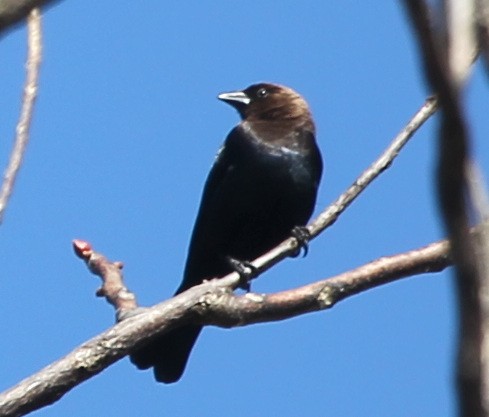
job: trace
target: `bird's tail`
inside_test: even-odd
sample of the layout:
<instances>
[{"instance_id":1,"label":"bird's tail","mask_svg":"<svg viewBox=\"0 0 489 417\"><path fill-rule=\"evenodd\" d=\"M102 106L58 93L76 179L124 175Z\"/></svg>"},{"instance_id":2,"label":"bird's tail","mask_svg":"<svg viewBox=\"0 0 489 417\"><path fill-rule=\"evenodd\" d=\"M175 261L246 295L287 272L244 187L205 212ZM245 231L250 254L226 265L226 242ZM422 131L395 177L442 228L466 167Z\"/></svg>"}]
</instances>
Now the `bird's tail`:
<instances>
[{"instance_id":1,"label":"bird's tail","mask_svg":"<svg viewBox=\"0 0 489 417\"><path fill-rule=\"evenodd\" d=\"M181 377L185 369L189 356L199 334L203 326L195 325L188 325L183 327L177 328L162 336L131 355L131 361L140 369L154 368L155 379L160 382L171 383L178 381Z\"/></svg>"}]
</instances>

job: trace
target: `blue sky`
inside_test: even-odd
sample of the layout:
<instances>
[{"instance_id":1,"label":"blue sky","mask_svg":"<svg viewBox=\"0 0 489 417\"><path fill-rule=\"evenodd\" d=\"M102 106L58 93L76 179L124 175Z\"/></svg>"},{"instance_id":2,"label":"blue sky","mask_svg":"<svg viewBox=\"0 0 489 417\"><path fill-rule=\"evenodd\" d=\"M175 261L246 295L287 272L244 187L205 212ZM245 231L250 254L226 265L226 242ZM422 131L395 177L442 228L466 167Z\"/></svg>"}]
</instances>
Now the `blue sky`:
<instances>
[{"instance_id":1,"label":"blue sky","mask_svg":"<svg viewBox=\"0 0 489 417\"><path fill-rule=\"evenodd\" d=\"M63 1L44 14L44 60L31 142L4 224L0 225L1 294L0 390L6 389L113 324L113 308L93 294L100 283L71 252L71 239L84 238L112 259L124 261L126 282L142 305L152 305L170 296L179 283L188 242L204 182L215 153L239 115L215 97L220 92L243 88L259 80L288 84L306 97L314 112L325 169L315 214L331 203L384 148L421 105L427 94L410 30L398 2L338 2L190 1L171 4L150 0L140 4L95 2L88 7L80 2ZM453 364L456 323L451 271L407 279L348 299L329 311L302 316L287 321L228 330L207 327L195 348L183 379L173 386L155 384L150 372L139 372L125 359L75 389L54 405L37 412L37 416L83 415L126 416L318 416L454 416ZM393 165L344 213L336 224L312 243L307 258L287 260L255 281L254 291L272 292L295 287L351 269L376 258L421 246L443 237L436 204L433 180L436 122L432 119L419 131ZM19 109L25 54L25 30L20 28L0 38L0 163L5 167ZM489 166L487 106L487 80L479 64L467 89L467 104L474 141L474 152L484 170Z\"/></svg>"}]
</instances>

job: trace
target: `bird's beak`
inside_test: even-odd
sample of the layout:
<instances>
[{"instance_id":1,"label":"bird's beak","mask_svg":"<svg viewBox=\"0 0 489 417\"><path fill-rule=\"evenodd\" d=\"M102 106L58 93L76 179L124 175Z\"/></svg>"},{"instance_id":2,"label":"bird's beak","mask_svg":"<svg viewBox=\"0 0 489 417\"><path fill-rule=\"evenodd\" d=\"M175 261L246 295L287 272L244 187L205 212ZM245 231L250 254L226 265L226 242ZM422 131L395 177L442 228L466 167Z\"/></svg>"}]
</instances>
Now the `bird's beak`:
<instances>
[{"instance_id":1,"label":"bird's beak","mask_svg":"<svg viewBox=\"0 0 489 417\"><path fill-rule=\"evenodd\" d=\"M220 93L217 98L235 107L243 105L245 105L245 106L249 104L251 100L250 99L244 92L240 91L236 91L234 92Z\"/></svg>"}]
</instances>

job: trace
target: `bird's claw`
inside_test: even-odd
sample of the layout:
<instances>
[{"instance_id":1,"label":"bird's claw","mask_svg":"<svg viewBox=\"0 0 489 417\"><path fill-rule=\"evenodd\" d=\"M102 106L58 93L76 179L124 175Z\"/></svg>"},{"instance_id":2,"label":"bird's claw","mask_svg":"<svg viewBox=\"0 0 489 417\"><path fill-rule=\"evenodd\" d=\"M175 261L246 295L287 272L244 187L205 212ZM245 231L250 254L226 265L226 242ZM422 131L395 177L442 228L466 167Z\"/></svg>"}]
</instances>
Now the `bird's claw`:
<instances>
[{"instance_id":1,"label":"bird's claw","mask_svg":"<svg viewBox=\"0 0 489 417\"><path fill-rule=\"evenodd\" d=\"M258 274L258 269L248 261L242 261L228 256L227 260L232 269L240 275L240 281L238 286L247 292L250 292L251 288L251 280L255 278Z\"/></svg>"},{"instance_id":2,"label":"bird's claw","mask_svg":"<svg viewBox=\"0 0 489 417\"><path fill-rule=\"evenodd\" d=\"M306 226L295 226L292 230L291 235L297 240L298 246L295 252L290 256L295 257L299 256L303 249L303 257L307 257L309 246L308 248L308 243L311 237L311 234L309 230Z\"/></svg>"}]
</instances>

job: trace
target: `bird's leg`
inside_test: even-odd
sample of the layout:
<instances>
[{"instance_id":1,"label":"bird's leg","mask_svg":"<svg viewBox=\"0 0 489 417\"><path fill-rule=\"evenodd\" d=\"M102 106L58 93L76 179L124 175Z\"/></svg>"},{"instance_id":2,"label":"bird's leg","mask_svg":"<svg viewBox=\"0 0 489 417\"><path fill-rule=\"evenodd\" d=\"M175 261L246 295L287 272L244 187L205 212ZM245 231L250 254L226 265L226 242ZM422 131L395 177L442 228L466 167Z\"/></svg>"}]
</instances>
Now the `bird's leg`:
<instances>
[{"instance_id":1,"label":"bird's leg","mask_svg":"<svg viewBox=\"0 0 489 417\"><path fill-rule=\"evenodd\" d=\"M227 256L226 259L228 263L234 271L238 273L240 277L239 287L243 289L247 292L250 292L251 288L251 280L255 278L258 274L258 269L248 261L243 261Z\"/></svg>"},{"instance_id":2,"label":"bird's leg","mask_svg":"<svg viewBox=\"0 0 489 417\"><path fill-rule=\"evenodd\" d=\"M297 250L290 257L298 257L303 249L303 257L307 256L308 252L308 243L310 239L311 235L309 229L305 226L296 226L291 230L291 235L297 240L298 246Z\"/></svg>"}]
</instances>

